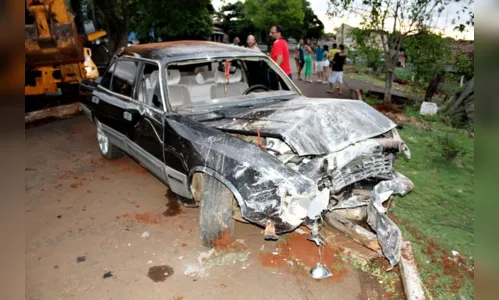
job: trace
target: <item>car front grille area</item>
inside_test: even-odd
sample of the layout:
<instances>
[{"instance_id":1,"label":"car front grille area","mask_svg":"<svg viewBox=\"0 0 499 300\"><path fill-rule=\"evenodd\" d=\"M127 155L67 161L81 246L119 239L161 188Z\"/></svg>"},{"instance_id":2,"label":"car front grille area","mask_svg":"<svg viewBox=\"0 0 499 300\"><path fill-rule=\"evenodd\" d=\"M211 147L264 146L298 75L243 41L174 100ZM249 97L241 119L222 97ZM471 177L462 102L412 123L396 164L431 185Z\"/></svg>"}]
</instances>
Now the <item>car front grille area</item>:
<instances>
[{"instance_id":1,"label":"car front grille area","mask_svg":"<svg viewBox=\"0 0 499 300\"><path fill-rule=\"evenodd\" d=\"M368 178L391 173L392 169L393 154L376 153L376 154L368 156L362 156L355 159L340 169L335 169L327 176L330 184L334 192L341 190L344 187L354 183Z\"/></svg>"}]
</instances>

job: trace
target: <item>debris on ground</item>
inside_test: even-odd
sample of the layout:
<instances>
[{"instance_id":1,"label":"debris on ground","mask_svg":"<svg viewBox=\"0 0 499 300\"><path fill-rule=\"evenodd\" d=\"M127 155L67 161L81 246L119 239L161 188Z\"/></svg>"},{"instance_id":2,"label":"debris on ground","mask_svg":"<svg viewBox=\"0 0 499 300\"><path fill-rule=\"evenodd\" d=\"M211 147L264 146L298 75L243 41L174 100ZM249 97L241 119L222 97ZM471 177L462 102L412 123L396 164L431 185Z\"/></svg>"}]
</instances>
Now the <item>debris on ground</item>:
<instances>
[{"instance_id":1,"label":"debris on ground","mask_svg":"<svg viewBox=\"0 0 499 300\"><path fill-rule=\"evenodd\" d=\"M326 223L356 240L366 247L374 251L378 251L382 249L378 242L377 236L373 233L362 227L352 222L345 218L336 211L331 211L333 212L328 212L325 216Z\"/></svg>"},{"instance_id":2,"label":"debris on ground","mask_svg":"<svg viewBox=\"0 0 499 300\"><path fill-rule=\"evenodd\" d=\"M62 218L62 215L58 215L57 218L60 219Z\"/></svg>"},{"instance_id":3,"label":"debris on ground","mask_svg":"<svg viewBox=\"0 0 499 300\"><path fill-rule=\"evenodd\" d=\"M236 241L223 247L217 247L206 252L201 253L198 257L198 261L203 267L208 268L215 266L223 266L236 264L238 262L242 262L246 261L249 257L251 253L247 247L244 243L244 241L236 240Z\"/></svg>"},{"instance_id":4,"label":"debris on ground","mask_svg":"<svg viewBox=\"0 0 499 300\"><path fill-rule=\"evenodd\" d=\"M165 265L161 265L163 266L154 266L149 269L147 276L152 280L155 282L164 282L166 279L174 274L174 270L171 266Z\"/></svg>"},{"instance_id":5,"label":"debris on ground","mask_svg":"<svg viewBox=\"0 0 499 300\"><path fill-rule=\"evenodd\" d=\"M144 238L148 238L150 235L148 231L146 231L142 233L141 237Z\"/></svg>"},{"instance_id":6,"label":"debris on ground","mask_svg":"<svg viewBox=\"0 0 499 300\"><path fill-rule=\"evenodd\" d=\"M306 231L300 228L298 228L294 231L299 234L304 235L308 234Z\"/></svg>"},{"instance_id":7,"label":"debris on ground","mask_svg":"<svg viewBox=\"0 0 499 300\"><path fill-rule=\"evenodd\" d=\"M86 260L86 256L81 256L77 257L77 263L85 262Z\"/></svg>"},{"instance_id":8,"label":"debris on ground","mask_svg":"<svg viewBox=\"0 0 499 300\"><path fill-rule=\"evenodd\" d=\"M104 273L103 277L104 279L112 277L113 275L111 271L107 271L109 272Z\"/></svg>"},{"instance_id":9,"label":"debris on ground","mask_svg":"<svg viewBox=\"0 0 499 300\"><path fill-rule=\"evenodd\" d=\"M451 251L451 252L453 256L455 256L459 255L459 252L458 252L454 250Z\"/></svg>"},{"instance_id":10,"label":"debris on ground","mask_svg":"<svg viewBox=\"0 0 499 300\"><path fill-rule=\"evenodd\" d=\"M272 252L260 252L259 260L261 265L265 267L289 271L300 271L308 277L309 272L319 261L318 249L316 245L306 239L298 233L294 232L288 234L286 239L282 239L276 243L279 253L276 255ZM335 276L327 279L342 281L348 271L343 260L339 256L341 249L333 248L328 242L323 248L323 263L330 269L335 270Z\"/></svg>"},{"instance_id":11,"label":"debris on ground","mask_svg":"<svg viewBox=\"0 0 499 300\"><path fill-rule=\"evenodd\" d=\"M191 264L189 266L188 264L186 268L184 271L184 275L188 276L189 277L194 277L198 276L201 272L201 271L205 271L201 269L199 265Z\"/></svg>"},{"instance_id":12,"label":"debris on ground","mask_svg":"<svg viewBox=\"0 0 499 300\"><path fill-rule=\"evenodd\" d=\"M437 114L438 110L436 103L427 102L423 102L421 105L420 112L421 115L433 115Z\"/></svg>"}]
</instances>

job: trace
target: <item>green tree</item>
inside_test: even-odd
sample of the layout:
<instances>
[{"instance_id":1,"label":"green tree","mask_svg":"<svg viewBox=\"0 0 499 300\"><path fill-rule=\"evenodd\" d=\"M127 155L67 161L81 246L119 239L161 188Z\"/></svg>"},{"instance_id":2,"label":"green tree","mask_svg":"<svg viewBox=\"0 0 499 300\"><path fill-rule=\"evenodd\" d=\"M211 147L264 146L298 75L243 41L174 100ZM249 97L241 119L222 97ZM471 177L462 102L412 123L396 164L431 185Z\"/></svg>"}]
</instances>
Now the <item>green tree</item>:
<instances>
[{"instance_id":1,"label":"green tree","mask_svg":"<svg viewBox=\"0 0 499 300\"><path fill-rule=\"evenodd\" d=\"M303 8L303 0L246 0L244 4L246 17L254 23L257 29L262 30L269 30L272 25L282 25L285 31L303 25L304 16L305 16Z\"/></svg>"},{"instance_id":2,"label":"green tree","mask_svg":"<svg viewBox=\"0 0 499 300\"><path fill-rule=\"evenodd\" d=\"M95 18L100 27L107 31L109 54L113 55L116 50L126 45L128 40L128 35L130 31L136 31L138 37L141 42L149 42L151 30L156 38L159 37L163 40L198 39L206 39L212 33L212 14L215 12L211 4L210 0L93 0L92 3L95 7Z\"/></svg>"},{"instance_id":3,"label":"green tree","mask_svg":"<svg viewBox=\"0 0 499 300\"><path fill-rule=\"evenodd\" d=\"M206 40L210 35L212 31L212 15L214 11L212 6L210 0L141 0L137 12L137 16L134 20L133 27L137 32L139 40L146 42L152 29L155 37L159 37L164 41L181 40L185 39Z\"/></svg>"},{"instance_id":4,"label":"green tree","mask_svg":"<svg viewBox=\"0 0 499 300\"><path fill-rule=\"evenodd\" d=\"M257 30L255 26L252 21L247 18L245 13L244 4L240 1L237 2L228 4L221 7L220 12L219 10L218 15L221 20L222 27L224 31L229 35L229 39L232 40L235 36L239 36L242 41L250 34L255 34Z\"/></svg>"},{"instance_id":5,"label":"green tree","mask_svg":"<svg viewBox=\"0 0 499 300\"><path fill-rule=\"evenodd\" d=\"M414 68L415 75L417 79L426 83L427 85L424 101L430 102L435 93L437 92L439 83L444 79L446 68L450 63L452 54L451 47L451 38L443 38L442 36L430 33L422 33L405 38L404 47L405 53L412 64Z\"/></svg>"},{"instance_id":6,"label":"green tree","mask_svg":"<svg viewBox=\"0 0 499 300\"><path fill-rule=\"evenodd\" d=\"M385 80L384 103L390 104L391 100L393 80L396 63L400 54L400 50L407 36L420 32L424 32L430 27L435 15L444 11L446 7L452 2L458 2L472 4L474 0L357 0L329 0L331 4L329 13L333 16L343 15L346 12L353 14L360 14L362 21L362 27L376 33L379 37L384 58L386 75ZM467 9L467 5L462 7Z\"/></svg>"},{"instance_id":7,"label":"green tree","mask_svg":"<svg viewBox=\"0 0 499 300\"><path fill-rule=\"evenodd\" d=\"M358 51L360 55L362 55L366 62L367 67L372 69L375 72L379 72L382 68L383 63L381 59L383 53L377 42L378 35L371 30L366 30L355 28L352 31L353 38L355 42L355 47Z\"/></svg>"},{"instance_id":8,"label":"green tree","mask_svg":"<svg viewBox=\"0 0 499 300\"><path fill-rule=\"evenodd\" d=\"M305 0L302 0L303 9L304 15L302 24L296 24L291 26L287 31L289 36L292 36L298 39L301 38L312 38L317 39L323 36L324 32L324 25L322 22L314 12L311 7L309 1Z\"/></svg>"},{"instance_id":9,"label":"green tree","mask_svg":"<svg viewBox=\"0 0 499 300\"><path fill-rule=\"evenodd\" d=\"M455 72L460 76L464 76L467 80L471 79L474 75L474 55L460 55L455 58Z\"/></svg>"}]
</instances>

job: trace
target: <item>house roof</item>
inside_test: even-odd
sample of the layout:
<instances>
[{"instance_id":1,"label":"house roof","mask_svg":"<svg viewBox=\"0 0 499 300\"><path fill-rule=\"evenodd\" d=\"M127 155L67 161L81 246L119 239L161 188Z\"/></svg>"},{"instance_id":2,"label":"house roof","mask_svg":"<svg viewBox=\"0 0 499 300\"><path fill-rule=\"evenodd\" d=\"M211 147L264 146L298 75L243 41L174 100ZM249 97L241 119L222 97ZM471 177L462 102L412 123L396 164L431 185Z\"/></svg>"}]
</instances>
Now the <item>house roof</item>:
<instances>
[{"instance_id":1,"label":"house roof","mask_svg":"<svg viewBox=\"0 0 499 300\"><path fill-rule=\"evenodd\" d=\"M474 54L474 41L462 40L453 40L452 44L452 48L453 56L465 55L469 56L473 56Z\"/></svg>"}]
</instances>

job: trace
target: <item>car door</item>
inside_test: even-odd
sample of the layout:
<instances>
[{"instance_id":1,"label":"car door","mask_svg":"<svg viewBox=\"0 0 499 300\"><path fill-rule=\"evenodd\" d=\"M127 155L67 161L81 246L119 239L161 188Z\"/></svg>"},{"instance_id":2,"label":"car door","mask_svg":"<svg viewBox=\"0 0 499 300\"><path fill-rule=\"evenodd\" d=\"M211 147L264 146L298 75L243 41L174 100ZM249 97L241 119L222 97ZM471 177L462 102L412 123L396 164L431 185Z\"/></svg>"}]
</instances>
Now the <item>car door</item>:
<instances>
[{"instance_id":1,"label":"car door","mask_svg":"<svg viewBox=\"0 0 499 300\"><path fill-rule=\"evenodd\" d=\"M133 115L134 123L131 133L128 147L140 161L140 163L150 171L163 182L167 183L167 180L164 168L163 139L163 117L165 112L163 99L161 91L160 76L160 69L158 64L155 62L142 61L140 66L137 81L137 91L135 96L132 100L133 104L129 106L128 111Z\"/></svg>"},{"instance_id":2,"label":"car door","mask_svg":"<svg viewBox=\"0 0 499 300\"><path fill-rule=\"evenodd\" d=\"M95 106L94 113L108 135L112 143L121 149L126 150L126 139L129 134L131 128L130 115L127 111L127 107L129 106L134 89L135 79L138 62L119 60L113 63L92 95L91 104Z\"/></svg>"}]
</instances>

